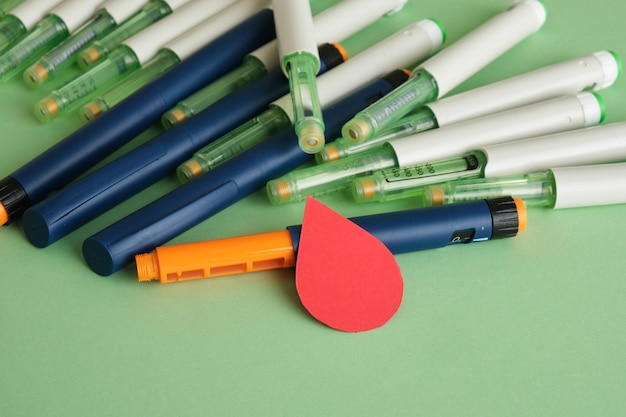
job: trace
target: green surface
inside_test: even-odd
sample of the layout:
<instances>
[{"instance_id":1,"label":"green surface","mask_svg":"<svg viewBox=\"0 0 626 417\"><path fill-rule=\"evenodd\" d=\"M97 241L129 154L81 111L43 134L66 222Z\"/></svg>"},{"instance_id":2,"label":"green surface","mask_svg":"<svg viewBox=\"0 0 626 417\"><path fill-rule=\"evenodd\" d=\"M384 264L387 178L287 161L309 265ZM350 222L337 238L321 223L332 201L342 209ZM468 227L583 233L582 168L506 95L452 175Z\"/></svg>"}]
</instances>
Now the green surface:
<instances>
[{"instance_id":1,"label":"green surface","mask_svg":"<svg viewBox=\"0 0 626 417\"><path fill-rule=\"evenodd\" d=\"M137 282L132 266L105 279L92 273L81 260L80 247L83 239L176 186L173 175L46 249L36 249L27 242L18 222L0 229L0 257L3 283L0 293L0 416L373 416L622 416L626 407L626 288L623 237L626 232L626 207L620 206L558 210L530 209L528 230L516 238L440 249L396 256L406 280L402 308L386 326L368 333L348 334L334 331L313 320L298 302L291 269L167 285ZM549 18L542 29L462 85L459 91L598 50L611 49L626 59L625 4L617 1L545 0ZM77 118L66 116L44 126L31 114L34 103L53 87L31 92L17 79L0 86L1 130L0 166L5 176L81 125ZM508 6L503 0L437 2L410 0L405 10L344 43L353 52L416 19L435 17L446 27L449 43ZM272 207L260 191L174 239L178 243L275 230L301 222L303 203ZM346 216L405 208L411 201L357 206L346 193L319 199ZM607 106L607 123L624 120L626 82L623 78L602 94ZM315 10L335 1L314 1Z\"/></svg>"}]
</instances>

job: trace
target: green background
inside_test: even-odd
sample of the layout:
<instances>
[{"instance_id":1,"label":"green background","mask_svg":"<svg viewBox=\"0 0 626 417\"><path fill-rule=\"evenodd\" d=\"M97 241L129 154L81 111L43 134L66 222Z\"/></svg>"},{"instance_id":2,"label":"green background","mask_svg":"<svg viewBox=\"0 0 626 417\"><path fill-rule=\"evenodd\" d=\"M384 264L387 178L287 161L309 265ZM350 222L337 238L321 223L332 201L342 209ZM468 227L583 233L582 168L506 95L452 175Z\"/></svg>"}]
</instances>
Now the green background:
<instances>
[{"instance_id":1,"label":"green background","mask_svg":"<svg viewBox=\"0 0 626 417\"><path fill-rule=\"evenodd\" d=\"M374 331L355 334L336 332L312 319L298 301L291 269L174 284L138 283L132 266L104 279L91 272L81 258L80 247L84 238L177 186L174 178L167 178L44 250L29 245L18 222L0 229L1 286L0 291L0 416L8 416L321 416L453 416L619 416L626 410L626 288L623 237L626 232L625 206L612 206L564 210L530 209L528 229L516 238L433 250L396 256L406 281L402 307L387 325ZM548 17L543 28L457 88L461 91L574 57L609 48L626 58L625 5L619 1L545 0ZM32 92L17 79L0 86L0 166L4 177L81 125L75 116L62 117L44 126L31 114L34 102L55 86ZM510 5L506 0L459 1L410 0L402 13L384 19L343 43L351 54L416 20L433 16L447 28L448 44ZM303 203L273 207L259 191L175 239L179 243L276 230L301 222ZM411 207L411 200L388 204L356 205L347 194L320 196L320 200L347 217ZM601 94L607 104L607 123L624 120L626 83L623 78ZM336 2L312 0L315 12ZM155 126L142 139L160 132Z\"/></svg>"}]
</instances>

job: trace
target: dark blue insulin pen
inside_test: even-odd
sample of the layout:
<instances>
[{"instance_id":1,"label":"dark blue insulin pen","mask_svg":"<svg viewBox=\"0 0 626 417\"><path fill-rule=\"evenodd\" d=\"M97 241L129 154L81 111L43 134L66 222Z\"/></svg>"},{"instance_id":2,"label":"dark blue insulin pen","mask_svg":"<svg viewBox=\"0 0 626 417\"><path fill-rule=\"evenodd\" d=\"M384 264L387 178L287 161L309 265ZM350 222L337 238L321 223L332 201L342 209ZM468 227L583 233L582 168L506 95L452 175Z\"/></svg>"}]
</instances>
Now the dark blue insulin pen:
<instances>
[{"instance_id":1,"label":"dark blue insulin pen","mask_svg":"<svg viewBox=\"0 0 626 417\"><path fill-rule=\"evenodd\" d=\"M195 151L220 137L266 109L268 104L289 92L289 82L279 67L258 80L230 94L183 123L176 125L76 182L65 187L57 193L27 209L23 215L22 222L25 234L31 243L39 248L49 245L172 172ZM343 56L335 45L326 44L320 47L322 72L343 62Z\"/></svg>"},{"instance_id":2,"label":"dark blue insulin pen","mask_svg":"<svg viewBox=\"0 0 626 417\"><path fill-rule=\"evenodd\" d=\"M182 99L239 65L245 55L276 37L272 10L265 9L233 28L133 94L97 119L81 128L2 180L0 180L0 220L4 220L3 224L20 216L25 209L47 197L49 193L63 186L71 181L158 121L162 114Z\"/></svg>"},{"instance_id":3,"label":"dark blue insulin pen","mask_svg":"<svg viewBox=\"0 0 626 417\"><path fill-rule=\"evenodd\" d=\"M312 155L301 150L294 129L290 128L274 135L212 170L189 182L88 238L83 242L83 255L90 268L98 274L106 276L133 262L135 255L150 251L254 192L263 188L267 181L296 168L311 159ZM332 105L325 108L323 114L329 137L338 137L342 125L357 112L389 92L407 79L407 74L399 69L385 77L376 80Z\"/></svg>"}]
</instances>

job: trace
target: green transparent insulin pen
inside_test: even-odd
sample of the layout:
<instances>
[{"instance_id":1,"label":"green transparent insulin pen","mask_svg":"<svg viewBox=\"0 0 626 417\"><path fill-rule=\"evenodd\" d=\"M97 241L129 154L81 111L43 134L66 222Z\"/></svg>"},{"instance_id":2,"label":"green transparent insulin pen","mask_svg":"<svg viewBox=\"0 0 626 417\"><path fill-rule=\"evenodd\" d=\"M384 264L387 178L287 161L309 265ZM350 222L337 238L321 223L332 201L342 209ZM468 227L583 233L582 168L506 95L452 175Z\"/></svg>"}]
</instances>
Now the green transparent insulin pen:
<instances>
[{"instance_id":1,"label":"green transparent insulin pen","mask_svg":"<svg viewBox=\"0 0 626 417\"><path fill-rule=\"evenodd\" d=\"M352 184L353 195L358 202L375 201L387 201L412 197L421 198L426 205L440 204L501 192L511 192L517 197L539 199L529 203L541 205L546 204L544 198L549 195L539 189L550 182L550 174L543 171L570 166L601 164L622 161L626 158L626 144L623 139L626 132L626 123L615 123L585 128L523 140L483 146L467 155L426 164L423 176L412 175L401 171L390 181L381 180L381 173L359 179ZM572 183L562 182L558 191L565 193ZM449 166L449 175L438 175ZM584 184L586 175L580 175L578 181ZM593 181L598 189L602 189L601 181ZM459 178L454 178L453 170L458 168ZM473 158L478 162L469 164L469 158ZM387 178L394 174L386 173ZM623 177L616 177L620 182ZM523 176L532 173L529 177Z\"/></svg>"},{"instance_id":2,"label":"green transparent insulin pen","mask_svg":"<svg viewBox=\"0 0 626 417\"><path fill-rule=\"evenodd\" d=\"M300 146L306 153L315 153L322 149L325 143L324 130L325 129L316 81L316 76L320 69L320 62L316 44L314 38L309 35L314 32L314 28L309 1L305 0L272 0L273 5L281 67L289 80L292 104L295 121L294 125Z\"/></svg>"},{"instance_id":3,"label":"green transparent insulin pen","mask_svg":"<svg viewBox=\"0 0 626 417\"><path fill-rule=\"evenodd\" d=\"M11 12L11 10L20 4L24 0L5 0L0 3L0 19L1 19Z\"/></svg>"},{"instance_id":4,"label":"green transparent insulin pen","mask_svg":"<svg viewBox=\"0 0 626 417\"><path fill-rule=\"evenodd\" d=\"M140 69L136 70L94 99L80 108L79 114L82 119L87 122L92 120L104 113L134 92L197 51L205 45L213 41L233 26L237 25L264 7L264 1L259 0L237 1L221 10L215 15L190 29L162 47L153 57L141 65Z\"/></svg>"},{"instance_id":5,"label":"green transparent insulin pen","mask_svg":"<svg viewBox=\"0 0 626 417\"><path fill-rule=\"evenodd\" d=\"M396 68L421 60L430 55L441 46L444 38L444 30L437 22L427 19L419 21L404 28L363 51L345 63L319 76L318 85L323 94L323 100L329 104L341 97L341 93L355 90L362 84L382 76ZM242 151L260 142L273 133L293 126L294 119L290 102L290 96L286 95L270 104L268 110L198 151L191 159L180 165L177 171L180 181L185 182L200 175ZM396 86L407 79L407 73L403 70L393 71ZM328 70L329 66L325 58L328 52L332 53L332 48L320 47L320 55ZM385 59L380 58L384 52Z\"/></svg>"},{"instance_id":6,"label":"green transparent insulin pen","mask_svg":"<svg viewBox=\"0 0 626 417\"><path fill-rule=\"evenodd\" d=\"M449 126L394 140L378 147L334 161L294 171L281 178L268 182L267 187L273 203L279 203L302 200L308 195L315 195L349 187L351 183L359 177L371 175L377 170L400 168L399 173L414 174L418 171L403 171L404 168L461 155L485 145L505 142L585 127L598 124L604 116L603 104L600 98L593 93L584 92L576 95L565 96L453 124ZM423 182L429 175L448 174L452 175L457 167L460 173L468 174L462 160L460 164L448 163L434 170L420 169L420 177Z\"/></svg>"},{"instance_id":7,"label":"green transparent insulin pen","mask_svg":"<svg viewBox=\"0 0 626 417\"><path fill-rule=\"evenodd\" d=\"M84 69L107 57L111 51L125 40L145 29L154 23L169 15L177 9L191 0L149 0L141 9L124 21L110 33L92 43L78 52L77 63L80 68Z\"/></svg>"},{"instance_id":8,"label":"green transparent insulin pen","mask_svg":"<svg viewBox=\"0 0 626 417\"><path fill-rule=\"evenodd\" d=\"M534 173L513 175L489 178L465 179L424 187L424 205L438 205L464 201L475 200L505 195L512 195L522 199L528 207L568 208L626 203L626 182L622 180L626 174L626 163L607 164L562 167Z\"/></svg>"},{"instance_id":9,"label":"green transparent insulin pen","mask_svg":"<svg viewBox=\"0 0 626 417\"><path fill-rule=\"evenodd\" d=\"M43 84L55 74L57 70L65 64L66 66L75 62L74 58L76 53L86 45L110 32L121 22L138 10L146 2L143 0L108 0L101 4L95 14L86 22L61 43L51 50L45 53L38 61L25 71L23 77L25 82L32 87L37 87Z\"/></svg>"},{"instance_id":10,"label":"green transparent insulin pen","mask_svg":"<svg viewBox=\"0 0 626 417\"><path fill-rule=\"evenodd\" d=\"M274 40L246 56L240 66L216 81L183 100L162 116L162 125L167 129L192 117L224 96L224 94L232 92L252 82L279 67L278 42ZM328 8L313 17L315 41L317 45L323 45L338 39L344 39L366 26L372 23L382 16L394 13L401 9L406 0L385 0L374 2L364 2L360 0L344 0ZM328 62L322 55L322 49L319 54L321 60ZM358 18L346 19L346 16L358 16ZM344 53L343 60L347 59Z\"/></svg>"},{"instance_id":11,"label":"green transparent insulin pen","mask_svg":"<svg viewBox=\"0 0 626 417\"><path fill-rule=\"evenodd\" d=\"M96 7L103 0L66 0L49 10L47 14L18 40L0 55L0 80L7 80L23 71L25 67L64 40L87 19L94 14Z\"/></svg>"},{"instance_id":12,"label":"green transparent insulin pen","mask_svg":"<svg viewBox=\"0 0 626 417\"><path fill-rule=\"evenodd\" d=\"M418 106L438 99L525 38L539 29L545 21L545 9L538 0L522 0L516 2L506 11L497 15L420 65L415 70L410 79L387 96L357 114L342 127L342 136L355 144L361 143L376 136L386 128L396 122Z\"/></svg>"},{"instance_id":13,"label":"green transparent insulin pen","mask_svg":"<svg viewBox=\"0 0 626 417\"><path fill-rule=\"evenodd\" d=\"M210 3L211 8L206 2L192 2L170 15L130 38L115 48L109 55L107 59L100 61L69 82L38 102L35 106L35 115L43 122L48 122L61 113L72 111L89 100L101 91L105 91L140 68L150 58L156 54L162 46L196 25L209 18L227 5L228 0L221 0L220 2Z\"/></svg>"}]
</instances>

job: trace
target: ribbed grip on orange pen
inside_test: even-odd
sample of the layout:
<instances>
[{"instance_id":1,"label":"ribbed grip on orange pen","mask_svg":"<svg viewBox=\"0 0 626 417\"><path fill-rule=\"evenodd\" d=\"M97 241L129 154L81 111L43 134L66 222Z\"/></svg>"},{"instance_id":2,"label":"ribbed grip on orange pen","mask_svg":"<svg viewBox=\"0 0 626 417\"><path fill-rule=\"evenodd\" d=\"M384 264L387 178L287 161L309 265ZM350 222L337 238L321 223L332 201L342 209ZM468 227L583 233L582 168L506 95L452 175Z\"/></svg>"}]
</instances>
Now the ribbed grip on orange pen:
<instances>
[{"instance_id":1,"label":"ribbed grip on orange pen","mask_svg":"<svg viewBox=\"0 0 626 417\"><path fill-rule=\"evenodd\" d=\"M293 267L295 263L295 256L290 232L286 230L273 232L178 245L158 247L154 253L137 255L135 259L139 281L160 280L161 283L167 283L273 269Z\"/></svg>"}]
</instances>

